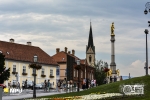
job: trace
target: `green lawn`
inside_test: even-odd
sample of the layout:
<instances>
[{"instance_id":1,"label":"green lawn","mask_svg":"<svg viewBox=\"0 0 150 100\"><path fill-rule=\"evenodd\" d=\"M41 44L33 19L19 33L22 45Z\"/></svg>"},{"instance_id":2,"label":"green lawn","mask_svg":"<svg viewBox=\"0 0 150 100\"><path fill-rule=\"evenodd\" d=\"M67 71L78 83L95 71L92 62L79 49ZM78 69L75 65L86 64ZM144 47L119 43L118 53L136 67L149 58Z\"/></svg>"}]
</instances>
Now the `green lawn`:
<instances>
[{"instance_id":1,"label":"green lawn","mask_svg":"<svg viewBox=\"0 0 150 100\"><path fill-rule=\"evenodd\" d=\"M116 99L115 97L115 100L150 100L150 76L145 76L141 77L138 77L126 80L125 80L118 82L107 84L95 87L95 88L88 89L88 90L77 92L68 93L64 94L60 94L48 96L39 97L41 98L45 98L60 97L75 96L86 95L92 93L99 92L114 93L119 93L120 91L120 90L119 86L122 85L128 84L129 85L140 84L144 84L144 94L143 96L139 96L127 97Z\"/></svg>"}]
</instances>

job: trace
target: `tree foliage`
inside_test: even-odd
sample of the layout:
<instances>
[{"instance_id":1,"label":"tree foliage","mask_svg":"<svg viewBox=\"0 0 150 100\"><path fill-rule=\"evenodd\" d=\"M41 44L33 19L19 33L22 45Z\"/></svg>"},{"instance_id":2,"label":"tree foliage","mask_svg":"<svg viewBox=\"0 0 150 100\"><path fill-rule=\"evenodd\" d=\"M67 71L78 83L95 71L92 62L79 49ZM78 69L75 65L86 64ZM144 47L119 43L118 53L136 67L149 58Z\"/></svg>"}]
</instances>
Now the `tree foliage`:
<instances>
[{"instance_id":1,"label":"tree foliage","mask_svg":"<svg viewBox=\"0 0 150 100\"><path fill-rule=\"evenodd\" d=\"M1 52L0 55L0 84L3 84L5 80L8 80L10 76L10 68L7 69L4 65L5 65L5 54L4 56Z\"/></svg>"},{"instance_id":2,"label":"tree foliage","mask_svg":"<svg viewBox=\"0 0 150 100\"><path fill-rule=\"evenodd\" d=\"M94 66L95 66L95 75L96 83L99 85L104 84L104 80L106 77L106 73L108 70L108 66L107 62L103 62L102 60L98 61L97 60L97 64L96 62Z\"/></svg>"}]
</instances>

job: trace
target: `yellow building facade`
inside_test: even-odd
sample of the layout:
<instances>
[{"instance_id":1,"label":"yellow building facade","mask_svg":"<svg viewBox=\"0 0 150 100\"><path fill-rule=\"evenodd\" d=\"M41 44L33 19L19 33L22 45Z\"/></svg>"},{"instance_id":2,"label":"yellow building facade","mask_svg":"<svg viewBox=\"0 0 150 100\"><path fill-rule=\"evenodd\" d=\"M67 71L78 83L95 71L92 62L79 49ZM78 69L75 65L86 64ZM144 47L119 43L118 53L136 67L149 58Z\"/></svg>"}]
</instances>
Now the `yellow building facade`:
<instances>
[{"instance_id":1,"label":"yellow building facade","mask_svg":"<svg viewBox=\"0 0 150 100\"><path fill-rule=\"evenodd\" d=\"M58 72L59 68L58 63L54 61L52 57L51 57L41 49L39 47L31 46L31 43L30 45L26 45L18 44L10 42L0 41L0 47L1 45L0 52L3 53L5 56L5 64L6 68L10 68L10 76L9 80L8 80L3 83L7 86L8 86L8 82L12 81L10 82L12 83L18 81L20 84L21 87L24 80L25 82L27 78L28 81L34 81L34 78L33 73L34 73L32 68L29 68L29 64L34 63L33 60L34 55L37 55L38 59L38 62L36 62L42 66L42 68L38 70L36 70L36 84L39 83L44 83L45 80L50 80L50 84L51 83L53 88L57 87L56 86L56 83L59 78L59 74L55 73Z\"/></svg>"}]
</instances>

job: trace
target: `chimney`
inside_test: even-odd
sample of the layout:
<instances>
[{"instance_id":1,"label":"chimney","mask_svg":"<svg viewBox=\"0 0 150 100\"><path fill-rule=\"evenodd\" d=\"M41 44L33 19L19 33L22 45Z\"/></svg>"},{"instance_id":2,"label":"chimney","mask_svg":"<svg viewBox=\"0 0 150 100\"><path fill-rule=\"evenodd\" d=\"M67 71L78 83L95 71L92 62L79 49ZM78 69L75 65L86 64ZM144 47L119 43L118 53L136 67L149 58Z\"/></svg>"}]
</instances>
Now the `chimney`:
<instances>
[{"instance_id":1,"label":"chimney","mask_svg":"<svg viewBox=\"0 0 150 100\"><path fill-rule=\"evenodd\" d=\"M31 42L27 42L27 45L31 46Z\"/></svg>"},{"instance_id":2,"label":"chimney","mask_svg":"<svg viewBox=\"0 0 150 100\"><path fill-rule=\"evenodd\" d=\"M56 54L59 53L60 48L56 48Z\"/></svg>"},{"instance_id":3,"label":"chimney","mask_svg":"<svg viewBox=\"0 0 150 100\"><path fill-rule=\"evenodd\" d=\"M75 54L75 50L73 48L72 53L73 57Z\"/></svg>"},{"instance_id":4,"label":"chimney","mask_svg":"<svg viewBox=\"0 0 150 100\"><path fill-rule=\"evenodd\" d=\"M70 54L70 51L68 51L68 54Z\"/></svg>"},{"instance_id":5,"label":"chimney","mask_svg":"<svg viewBox=\"0 0 150 100\"><path fill-rule=\"evenodd\" d=\"M10 41L12 43L14 43L14 39L11 38Z\"/></svg>"},{"instance_id":6,"label":"chimney","mask_svg":"<svg viewBox=\"0 0 150 100\"><path fill-rule=\"evenodd\" d=\"M67 54L67 47L65 47L65 51Z\"/></svg>"}]
</instances>

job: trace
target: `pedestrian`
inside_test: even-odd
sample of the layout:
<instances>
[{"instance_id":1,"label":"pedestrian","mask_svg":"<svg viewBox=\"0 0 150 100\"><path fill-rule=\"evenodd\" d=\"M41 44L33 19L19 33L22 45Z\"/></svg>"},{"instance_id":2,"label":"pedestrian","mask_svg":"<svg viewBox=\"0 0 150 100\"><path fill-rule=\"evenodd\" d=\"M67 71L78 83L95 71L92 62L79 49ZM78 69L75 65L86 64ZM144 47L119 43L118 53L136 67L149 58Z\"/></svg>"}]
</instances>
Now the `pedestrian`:
<instances>
[{"instance_id":1,"label":"pedestrian","mask_svg":"<svg viewBox=\"0 0 150 100\"><path fill-rule=\"evenodd\" d=\"M62 84L63 84L64 91L67 91L67 81L65 77Z\"/></svg>"},{"instance_id":2,"label":"pedestrian","mask_svg":"<svg viewBox=\"0 0 150 100\"><path fill-rule=\"evenodd\" d=\"M94 79L94 87L96 87L96 79Z\"/></svg>"},{"instance_id":3,"label":"pedestrian","mask_svg":"<svg viewBox=\"0 0 150 100\"><path fill-rule=\"evenodd\" d=\"M60 92L61 82L59 79L57 83L58 91L59 92Z\"/></svg>"},{"instance_id":4,"label":"pedestrian","mask_svg":"<svg viewBox=\"0 0 150 100\"><path fill-rule=\"evenodd\" d=\"M25 89L25 85L23 81L22 83L22 89L24 90Z\"/></svg>"},{"instance_id":5,"label":"pedestrian","mask_svg":"<svg viewBox=\"0 0 150 100\"><path fill-rule=\"evenodd\" d=\"M86 82L84 78L83 80L82 87L83 91L85 88L85 86Z\"/></svg>"},{"instance_id":6,"label":"pedestrian","mask_svg":"<svg viewBox=\"0 0 150 100\"><path fill-rule=\"evenodd\" d=\"M115 75L114 77L114 82L118 81L117 80L117 77Z\"/></svg>"},{"instance_id":7,"label":"pedestrian","mask_svg":"<svg viewBox=\"0 0 150 100\"><path fill-rule=\"evenodd\" d=\"M8 87L11 88L11 80L8 84Z\"/></svg>"},{"instance_id":8,"label":"pedestrian","mask_svg":"<svg viewBox=\"0 0 150 100\"><path fill-rule=\"evenodd\" d=\"M25 85L25 89L27 89L27 80L26 78Z\"/></svg>"},{"instance_id":9,"label":"pedestrian","mask_svg":"<svg viewBox=\"0 0 150 100\"><path fill-rule=\"evenodd\" d=\"M47 83L45 79L44 83L45 87L44 86L44 91L48 92L47 91Z\"/></svg>"},{"instance_id":10,"label":"pedestrian","mask_svg":"<svg viewBox=\"0 0 150 100\"><path fill-rule=\"evenodd\" d=\"M112 76L110 76L110 83L112 83Z\"/></svg>"},{"instance_id":11,"label":"pedestrian","mask_svg":"<svg viewBox=\"0 0 150 100\"><path fill-rule=\"evenodd\" d=\"M92 78L91 83L91 87L94 87L94 80Z\"/></svg>"},{"instance_id":12,"label":"pedestrian","mask_svg":"<svg viewBox=\"0 0 150 100\"><path fill-rule=\"evenodd\" d=\"M106 84L107 83L107 79L105 78L103 83Z\"/></svg>"},{"instance_id":13,"label":"pedestrian","mask_svg":"<svg viewBox=\"0 0 150 100\"><path fill-rule=\"evenodd\" d=\"M48 80L47 85L49 91L50 93L51 83L50 85L50 80Z\"/></svg>"},{"instance_id":14,"label":"pedestrian","mask_svg":"<svg viewBox=\"0 0 150 100\"><path fill-rule=\"evenodd\" d=\"M73 88L73 82L74 81L70 80L70 91L74 91L73 90L72 86Z\"/></svg>"},{"instance_id":15,"label":"pedestrian","mask_svg":"<svg viewBox=\"0 0 150 100\"><path fill-rule=\"evenodd\" d=\"M20 83L18 81L17 86L17 88L20 89Z\"/></svg>"},{"instance_id":16,"label":"pedestrian","mask_svg":"<svg viewBox=\"0 0 150 100\"><path fill-rule=\"evenodd\" d=\"M89 87L89 79L86 79L86 89L90 88Z\"/></svg>"}]
</instances>

